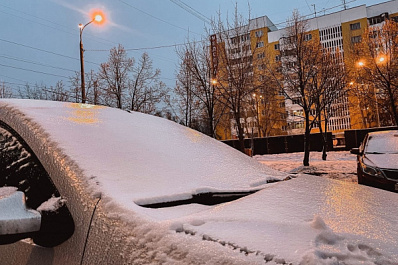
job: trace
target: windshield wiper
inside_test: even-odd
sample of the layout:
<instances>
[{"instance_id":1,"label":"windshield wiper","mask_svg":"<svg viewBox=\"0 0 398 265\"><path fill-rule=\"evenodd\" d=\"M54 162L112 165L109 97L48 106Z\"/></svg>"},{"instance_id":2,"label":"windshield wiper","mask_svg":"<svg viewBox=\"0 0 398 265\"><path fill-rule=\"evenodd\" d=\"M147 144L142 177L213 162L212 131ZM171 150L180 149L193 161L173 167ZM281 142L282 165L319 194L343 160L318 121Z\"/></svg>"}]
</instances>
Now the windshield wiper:
<instances>
[{"instance_id":1,"label":"windshield wiper","mask_svg":"<svg viewBox=\"0 0 398 265\"><path fill-rule=\"evenodd\" d=\"M173 201L157 203L141 205L140 206L147 208L161 208L172 207L191 204L200 204L210 206L219 204L232 201L241 198L259 191L260 190L252 190L254 191L238 192L221 192L205 193L195 194L189 199Z\"/></svg>"},{"instance_id":2,"label":"windshield wiper","mask_svg":"<svg viewBox=\"0 0 398 265\"><path fill-rule=\"evenodd\" d=\"M386 154L384 153L378 152L374 151L376 152L365 152L365 154Z\"/></svg>"}]
</instances>

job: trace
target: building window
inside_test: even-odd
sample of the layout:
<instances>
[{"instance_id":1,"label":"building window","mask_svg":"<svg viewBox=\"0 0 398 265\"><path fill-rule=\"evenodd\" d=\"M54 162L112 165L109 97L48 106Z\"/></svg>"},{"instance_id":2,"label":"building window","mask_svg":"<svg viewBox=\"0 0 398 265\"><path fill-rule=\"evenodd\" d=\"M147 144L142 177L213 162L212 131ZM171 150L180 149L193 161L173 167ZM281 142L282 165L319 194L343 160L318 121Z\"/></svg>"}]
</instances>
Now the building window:
<instances>
[{"instance_id":1,"label":"building window","mask_svg":"<svg viewBox=\"0 0 398 265\"><path fill-rule=\"evenodd\" d=\"M275 50L279 50L280 48L280 44L278 43L279 44L275 44L274 47Z\"/></svg>"},{"instance_id":2,"label":"building window","mask_svg":"<svg viewBox=\"0 0 398 265\"><path fill-rule=\"evenodd\" d=\"M354 43L360 43L362 39L362 37L360 36L355 36L351 37L351 42Z\"/></svg>"},{"instance_id":3,"label":"building window","mask_svg":"<svg viewBox=\"0 0 398 265\"><path fill-rule=\"evenodd\" d=\"M381 23L387 19L389 18L389 14L387 13L382 13L381 15L369 18L368 19L369 25L373 25Z\"/></svg>"},{"instance_id":4,"label":"building window","mask_svg":"<svg viewBox=\"0 0 398 265\"><path fill-rule=\"evenodd\" d=\"M250 40L250 33L246 34L245 34L241 36L241 41L244 42Z\"/></svg>"},{"instance_id":5,"label":"building window","mask_svg":"<svg viewBox=\"0 0 398 265\"><path fill-rule=\"evenodd\" d=\"M297 104L297 105L301 104L301 98L297 97L298 98L293 98L292 100L292 104Z\"/></svg>"},{"instance_id":6,"label":"building window","mask_svg":"<svg viewBox=\"0 0 398 265\"><path fill-rule=\"evenodd\" d=\"M255 32L255 37L259 38L263 36L263 31L261 30Z\"/></svg>"},{"instance_id":7,"label":"building window","mask_svg":"<svg viewBox=\"0 0 398 265\"><path fill-rule=\"evenodd\" d=\"M258 53L257 55L257 59L261 59L265 57L265 53L263 51L262 53Z\"/></svg>"},{"instance_id":8,"label":"building window","mask_svg":"<svg viewBox=\"0 0 398 265\"><path fill-rule=\"evenodd\" d=\"M281 56L280 55L276 55L275 58L276 63L277 62L281 61Z\"/></svg>"},{"instance_id":9,"label":"building window","mask_svg":"<svg viewBox=\"0 0 398 265\"><path fill-rule=\"evenodd\" d=\"M304 36L304 40L307 41L311 40L312 38L312 34L307 34Z\"/></svg>"},{"instance_id":10,"label":"building window","mask_svg":"<svg viewBox=\"0 0 398 265\"><path fill-rule=\"evenodd\" d=\"M257 42L256 47L259 48L264 47L264 43L262 40L261 42Z\"/></svg>"},{"instance_id":11,"label":"building window","mask_svg":"<svg viewBox=\"0 0 398 265\"><path fill-rule=\"evenodd\" d=\"M357 22L357 23L350 24L350 29L353 30L357 30L361 28L360 23L361 22Z\"/></svg>"}]
</instances>

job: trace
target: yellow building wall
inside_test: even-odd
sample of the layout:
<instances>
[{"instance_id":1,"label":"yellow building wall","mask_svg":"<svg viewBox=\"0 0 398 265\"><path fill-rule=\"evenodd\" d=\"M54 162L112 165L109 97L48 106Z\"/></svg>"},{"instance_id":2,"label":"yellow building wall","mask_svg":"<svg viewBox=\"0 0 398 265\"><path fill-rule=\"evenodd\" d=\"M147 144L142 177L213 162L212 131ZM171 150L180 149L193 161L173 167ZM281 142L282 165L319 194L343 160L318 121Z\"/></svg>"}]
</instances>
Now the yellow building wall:
<instances>
[{"instance_id":1,"label":"yellow building wall","mask_svg":"<svg viewBox=\"0 0 398 265\"><path fill-rule=\"evenodd\" d=\"M353 55L356 51L354 46L352 42L352 38L360 35L363 39L363 35L368 26L368 22L366 17L361 19L350 21L342 24L343 47L344 51L344 59L347 70L353 74L356 69L356 62ZM351 129L360 129L364 127L362 115L365 111L359 107L358 100L349 94L348 98L349 102L349 109L351 124ZM357 80L352 80L348 79L348 90L353 90L357 89ZM360 23L360 28L352 30L349 26L356 23ZM352 79L353 75L350 75ZM355 92L351 91L349 92Z\"/></svg>"}]
</instances>

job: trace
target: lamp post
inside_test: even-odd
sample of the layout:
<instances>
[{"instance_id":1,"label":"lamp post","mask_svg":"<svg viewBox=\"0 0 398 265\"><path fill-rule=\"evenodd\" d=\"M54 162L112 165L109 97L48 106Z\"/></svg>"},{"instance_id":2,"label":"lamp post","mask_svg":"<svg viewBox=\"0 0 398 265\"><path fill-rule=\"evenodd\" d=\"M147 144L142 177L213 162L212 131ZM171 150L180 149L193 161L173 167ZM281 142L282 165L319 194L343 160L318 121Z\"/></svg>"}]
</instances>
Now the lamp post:
<instances>
[{"instance_id":1,"label":"lamp post","mask_svg":"<svg viewBox=\"0 0 398 265\"><path fill-rule=\"evenodd\" d=\"M380 118L378 104L378 100L377 96L376 87L374 83L373 84L373 91L375 99L376 116L377 118L377 126L380 127ZM384 55L380 55L376 60L376 64L382 64L386 62L386 58ZM365 68L365 64L362 60L357 63L357 67L361 68ZM369 88L369 83L368 85L368 90Z\"/></svg>"},{"instance_id":2,"label":"lamp post","mask_svg":"<svg viewBox=\"0 0 398 265\"><path fill-rule=\"evenodd\" d=\"M82 99L82 103L86 103L85 83L84 64L84 57L83 53L84 53L82 38L82 35L84 28L93 22L97 22L99 23L103 20L103 16L100 14L98 14L94 16L94 17L91 21L84 25L80 23L79 25L80 31L80 56L81 76L81 85Z\"/></svg>"}]
</instances>

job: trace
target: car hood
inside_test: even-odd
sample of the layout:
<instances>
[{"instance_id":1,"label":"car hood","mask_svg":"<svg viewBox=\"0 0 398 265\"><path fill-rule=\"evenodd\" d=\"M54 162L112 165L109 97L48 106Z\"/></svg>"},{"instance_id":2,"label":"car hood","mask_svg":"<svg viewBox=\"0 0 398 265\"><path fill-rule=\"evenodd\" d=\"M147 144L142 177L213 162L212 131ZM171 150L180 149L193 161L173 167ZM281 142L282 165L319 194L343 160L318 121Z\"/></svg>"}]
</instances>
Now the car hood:
<instances>
[{"instance_id":1,"label":"car hood","mask_svg":"<svg viewBox=\"0 0 398 265\"><path fill-rule=\"evenodd\" d=\"M398 154L365 154L364 158L364 162L365 164L369 164L375 166L379 168L398 169Z\"/></svg>"},{"instance_id":2,"label":"car hood","mask_svg":"<svg viewBox=\"0 0 398 265\"><path fill-rule=\"evenodd\" d=\"M232 202L211 207L201 207L197 205L175 207L160 209L142 209L143 212L184 236L189 236L214 243L243 253L249 256L282 264L327 264L325 258L350 264L379 262L381 264L390 264L386 261L398 260L398 255L396 248L398 241L398 233L395 213L398 206L398 199L395 194L348 182L339 181L306 175L299 175L299 177L286 181L275 183L256 193ZM377 254L373 256L372 251Z\"/></svg>"},{"instance_id":3,"label":"car hood","mask_svg":"<svg viewBox=\"0 0 398 265\"><path fill-rule=\"evenodd\" d=\"M238 151L201 133L165 119L136 112L129 112L101 106L71 103L29 100L13 100L0 100L2 114L19 118L30 125L30 130L45 133L48 145L54 145L60 153L69 159L63 159L61 163L71 163L66 166L78 173L76 175L89 183L89 190L125 208L134 209L134 204L146 204L189 199L195 193L250 191L260 189L275 177L284 178L286 174L272 170ZM49 152L48 157L55 155Z\"/></svg>"}]
</instances>

